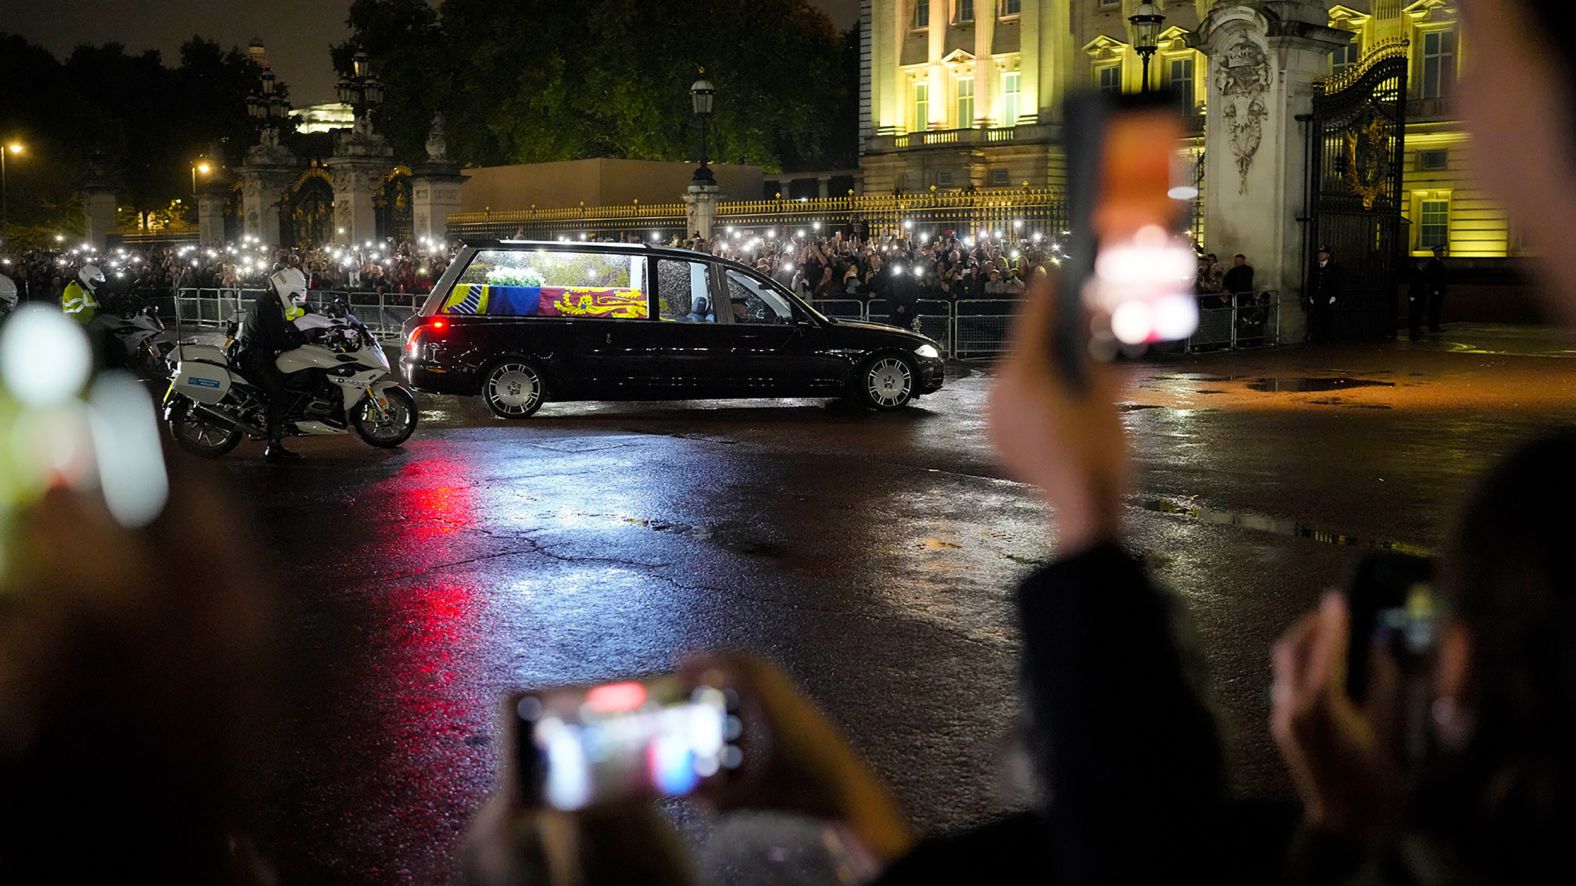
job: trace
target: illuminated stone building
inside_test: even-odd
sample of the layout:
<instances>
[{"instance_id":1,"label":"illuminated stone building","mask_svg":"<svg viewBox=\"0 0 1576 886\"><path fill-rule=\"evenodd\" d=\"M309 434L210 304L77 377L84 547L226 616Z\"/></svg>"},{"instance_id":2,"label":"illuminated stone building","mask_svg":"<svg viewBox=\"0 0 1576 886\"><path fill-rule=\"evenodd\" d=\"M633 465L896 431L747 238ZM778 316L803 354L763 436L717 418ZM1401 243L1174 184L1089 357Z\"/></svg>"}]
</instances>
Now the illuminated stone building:
<instances>
[{"instance_id":1,"label":"illuminated stone building","mask_svg":"<svg viewBox=\"0 0 1576 886\"><path fill-rule=\"evenodd\" d=\"M861 177L865 193L1062 185L1063 167L1058 116L1062 98L1069 90L1087 87L1117 91L1139 91L1142 67L1128 20L1141 0L864 0L861 18L864 54L861 85ZM1326 4L1329 25L1353 33L1351 45L1337 50L1329 60L1331 74L1340 74L1378 44L1400 38L1409 41L1410 63L1404 177L1409 246L1417 255L1442 242L1459 258L1500 258L1523 251L1514 225L1466 172L1465 134L1453 101L1464 48L1470 46L1452 0L1352 0ZM1150 85L1176 88L1198 153L1208 148L1203 116L1210 62L1189 39L1215 0L1156 0L1166 19L1149 70ZM1268 0L1263 6L1304 6L1314 0ZM1232 245L1210 244L1222 252Z\"/></svg>"}]
</instances>

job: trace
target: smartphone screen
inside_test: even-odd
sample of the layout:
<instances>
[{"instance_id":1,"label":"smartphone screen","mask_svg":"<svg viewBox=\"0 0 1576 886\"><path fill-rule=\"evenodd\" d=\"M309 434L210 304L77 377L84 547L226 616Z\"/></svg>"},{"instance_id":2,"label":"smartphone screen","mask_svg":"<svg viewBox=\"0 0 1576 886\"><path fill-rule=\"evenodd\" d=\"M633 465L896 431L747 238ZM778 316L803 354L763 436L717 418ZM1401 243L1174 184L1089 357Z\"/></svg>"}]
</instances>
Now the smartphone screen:
<instances>
[{"instance_id":1,"label":"smartphone screen","mask_svg":"<svg viewBox=\"0 0 1576 886\"><path fill-rule=\"evenodd\" d=\"M1197 306L1191 290L1197 262L1192 247L1181 234L1185 207L1196 194L1180 180L1183 127L1175 104L1163 92L1146 96L1114 96L1092 93L1071 97L1067 104L1070 245L1064 275L1058 339L1064 362L1072 372L1089 334L1127 347L1184 339L1197 327ZM1087 311L1094 319L1094 326L1086 331L1070 320Z\"/></svg>"},{"instance_id":2,"label":"smartphone screen","mask_svg":"<svg viewBox=\"0 0 1576 886\"><path fill-rule=\"evenodd\" d=\"M738 767L743 760L738 741L742 728L732 692L718 687L692 684L674 675L652 679L549 690L523 697L517 705L519 770L525 795L549 807L569 811L623 798L684 796L694 791L701 783Z\"/></svg>"}]
</instances>

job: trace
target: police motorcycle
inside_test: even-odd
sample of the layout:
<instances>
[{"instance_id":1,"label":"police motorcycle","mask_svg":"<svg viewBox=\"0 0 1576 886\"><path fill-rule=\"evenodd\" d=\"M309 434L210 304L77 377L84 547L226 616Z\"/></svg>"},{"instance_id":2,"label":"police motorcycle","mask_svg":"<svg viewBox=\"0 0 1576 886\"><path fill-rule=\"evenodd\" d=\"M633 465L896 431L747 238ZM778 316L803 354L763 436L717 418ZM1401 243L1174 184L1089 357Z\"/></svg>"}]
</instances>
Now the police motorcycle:
<instances>
[{"instance_id":1,"label":"police motorcycle","mask_svg":"<svg viewBox=\"0 0 1576 886\"><path fill-rule=\"evenodd\" d=\"M143 379L163 379L168 377L167 356L173 351L175 344L154 308L146 304L136 295L117 300L115 310L97 315L90 327L101 327L107 330L115 343L112 358L119 361L120 366L130 370Z\"/></svg>"},{"instance_id":2,"label":"police motorcycle","mask_svg":"<svg viewBox=\"0 0 1576 886\"><path fill-rule=\"evenodd\" d=\"M19 300L18 290L14 282L6 275L0 273L0 321L15 311Z\"/></svg>"},{"instance_id":3,"label":"police motorcycle","mask_svg":"<svg viewBox=\"0 0 1576 886\"><path fill-rule=\"evenodd\" d=\"M309 338L306 344L278 355L276 365L285 378L289 398L284 428L285 436L341 435L354 431L366 444L387 449L404 443L416 429L418 412L412 392L391 377L388 356L372 332L339 302L318 313L309 311L291 320ZM163 405L168 432L180 447L199 456L218 458L229 452L245 437L267 439L266 402L260 390L244 378L234 362L238 349L234 340L223 343L211 340L181 340L172 353L173 377ZM297 302L289 313L296 314L305 306Z\"/></svg>"}]
</instances>

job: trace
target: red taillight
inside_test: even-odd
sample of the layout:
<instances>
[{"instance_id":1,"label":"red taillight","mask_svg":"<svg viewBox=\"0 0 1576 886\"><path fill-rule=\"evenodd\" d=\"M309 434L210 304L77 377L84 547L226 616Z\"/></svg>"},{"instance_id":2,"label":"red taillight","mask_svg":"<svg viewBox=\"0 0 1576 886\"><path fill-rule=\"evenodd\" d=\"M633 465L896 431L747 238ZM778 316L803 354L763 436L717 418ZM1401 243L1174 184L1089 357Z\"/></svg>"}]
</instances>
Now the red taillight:
<instances>
[{"instance_id":1,"label":"red taillight","mask_svg":"<svg viewBox=\"0 0 1576 886\"><path fill-rule=\"evenodd\" d=\"M448 325L445 319L434 319L428 323L415 329L411 333L406 345L406 350L412 352L416 350L423 332L430 330L436 333L443 331Z\"/></svg>"}]
</instances>

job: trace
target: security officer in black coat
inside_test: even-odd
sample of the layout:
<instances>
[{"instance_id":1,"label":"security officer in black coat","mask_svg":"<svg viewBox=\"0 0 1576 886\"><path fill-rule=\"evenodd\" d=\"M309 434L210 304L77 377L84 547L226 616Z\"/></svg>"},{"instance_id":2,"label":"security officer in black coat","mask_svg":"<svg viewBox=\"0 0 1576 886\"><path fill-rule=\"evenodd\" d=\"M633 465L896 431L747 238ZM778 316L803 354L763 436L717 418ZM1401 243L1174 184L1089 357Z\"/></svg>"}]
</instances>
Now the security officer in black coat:
<instances>
[{"instance_id":1,"label":"security officer in black coat","mask_svg":"<svg viewBox=\"0 0 1576 886\"><path fill-rule=\"evenodd\" d=\"M270 462L297 460L301 457L282 445L283 425L288 403L284 376L275 364L279 354L304 344L306 339L303 333L285 317L291 301L298 298L304 299L307 285L306 277L299 269L287 267L277 271L269 279L276 293L256 299L248 311L242 326L242 350L236 359L245 377L262 391L267 401L267 424L268 444L264 458Z\"/></svg>"},{"instance_id":2,"label":"security officer in black coat","mask_svg":"<svg viewBox=\"0 0 1576 886\"><path fill-rule=\"evenodd\" d=\"M1308 292L1309 327L1307 341L1312 342L1331 342L1335 336L1335 311L1340 298L1341 281L1339 268L1329 247L1320 245L1317 255L1317 261L1310 277Z\"/></svg>"},{"instance_id":3,"label":"security officer in black coat","mask_svg":"<svg viewBox=\"0 0 1576 886\"><path fill-rule=\"evenodd\" d=\"M1442 243L1433 247L1433 256L1424 266L1424 285L1428 299L1428 317L1429 327L1432 332L1443 331L1441 326L1442 310L1447 288L1446 270L1444 260L1446 248Z\"/></svg>"}]
</instances>

